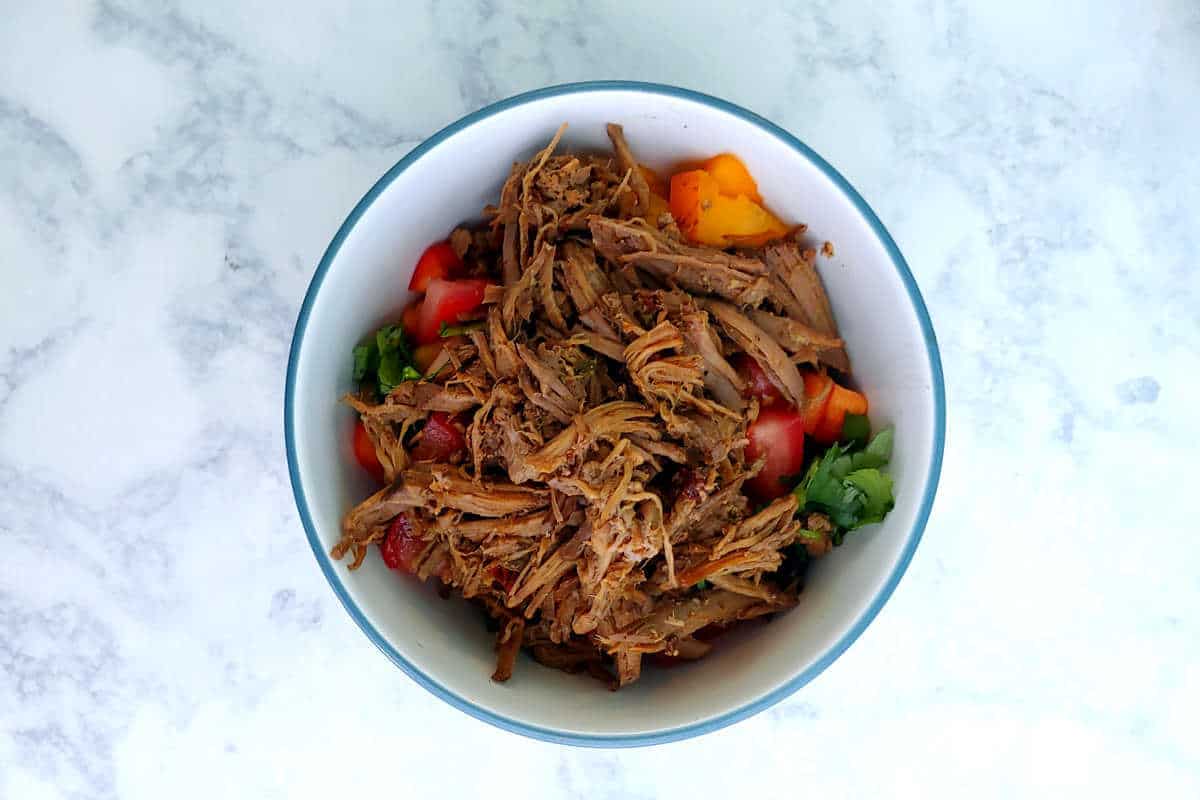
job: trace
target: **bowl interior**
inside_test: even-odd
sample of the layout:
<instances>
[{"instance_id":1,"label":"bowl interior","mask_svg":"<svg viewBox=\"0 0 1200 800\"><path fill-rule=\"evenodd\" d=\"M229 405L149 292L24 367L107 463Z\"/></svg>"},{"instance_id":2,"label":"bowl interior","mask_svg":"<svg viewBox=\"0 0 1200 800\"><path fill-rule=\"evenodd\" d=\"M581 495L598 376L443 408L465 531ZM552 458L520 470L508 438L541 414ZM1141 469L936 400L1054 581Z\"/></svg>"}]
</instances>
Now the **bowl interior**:
<instances>
[{"instance_id":1,"label":"bowl interior","mask_svg":"<svg viewBox=\"0 0 1200 800\"><path fill-rule=\"evenodd\" d=\"M658 737L671 732L704 730L781 695L815 675L853 639L887 596L919 535L940 456L936 363L911 294L884 241L832 174L777 136L733 111L693 98L642 90L614 89L544 96L478 117L387 175L353 215L317 275L294 344L288 428L298 500L330 580L372 638L430 688L487 720L531 734L584 741L612 737ZM532 156L565 120L570 124L562 149L606 150L605 122L620 121L638 159L658 169L721 151L738 153L752 171L768 204L785 220L807 223L810 236L834 243L835 257L821 260L821 269L860 384L870 397L873 424L896 426L896 451L890 470L896 486L896 507L883 524L862 529L815 567L799 607L764 625L755 625L722 640L709 657L695 665L667 670L647 669L641 681L613 695L591 679L546 669L523 657L509 683L492 683L493 640L478 612L460 600L443 600L427 587L393 574L373 555L354 573L329 559L343 513L372 490L348 448L355 415L337 402L350 387L350 351L359 338L382 321L394 319L408 298L405 288L413 265L425 246L445 236L456 222L478 218L484 204L494 201L512 163Z\"/></svg>"}]
</instances>

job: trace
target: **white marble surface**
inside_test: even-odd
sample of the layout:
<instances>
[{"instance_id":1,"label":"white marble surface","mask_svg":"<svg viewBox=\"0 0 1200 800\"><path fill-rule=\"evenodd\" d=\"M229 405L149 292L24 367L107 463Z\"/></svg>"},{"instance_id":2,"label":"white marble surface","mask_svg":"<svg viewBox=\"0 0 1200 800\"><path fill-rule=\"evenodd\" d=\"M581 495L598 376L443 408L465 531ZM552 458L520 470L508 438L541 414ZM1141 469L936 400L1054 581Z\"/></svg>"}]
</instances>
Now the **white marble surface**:
<instances>
[{"instance_id":1,"label":"white marble surface","mask_svg":"<svg viewBox=\"0 0 1200 800\"><path fill-rule=\"evenodd\" d=\"M1200 364L1200 10L1194 1L826 3L795 13L731 11L682 1L635 13L611 3L558 2L513 13L485 0L321 11L306 4L5 2L0 34L0 798L473 796L646 798L659 796L1194 797L1200 794L1200 540L1192 501ZM699 740L633 752L575 750L517 738L454 711L411 683L373 648L339 607L304 542L287 481L281 433L283 369L296 311L322 249L354 202L406 150L444 124L497 98L540 85L599 77L653 79L724 95L787 126L840 168L876 208L908 257L936 321L948 381L949 437L941 492L914 564L878 620L833 667L794 697L760 716Z\"/></svg>"}]
</instances>

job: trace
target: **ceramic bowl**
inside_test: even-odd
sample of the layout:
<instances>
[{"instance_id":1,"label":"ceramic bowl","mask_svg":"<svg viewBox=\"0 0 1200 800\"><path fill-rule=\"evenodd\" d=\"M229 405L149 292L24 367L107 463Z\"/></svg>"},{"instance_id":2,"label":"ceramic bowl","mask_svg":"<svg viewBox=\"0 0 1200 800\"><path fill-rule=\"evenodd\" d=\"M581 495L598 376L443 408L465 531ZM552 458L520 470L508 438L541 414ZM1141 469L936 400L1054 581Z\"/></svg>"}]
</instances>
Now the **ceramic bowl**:
<instances>
[{"instance_id":1,"label":"ceramic bowl","mask_svg":"<svg viewBox=\"0 0 1200 800\"><path fill-rule=\"evenodd\" d=\"M866 628L894 589L913 555L930 511L939 475L944 439L944 386L933 330L916 283L895 243L862 197L832 167L793 135L749 111L718 99L678 88L622 81L552 87L507 99L453 123L408 153L370 189L338 230L317 268L299 314L288 364L285 407L286 450L298 510L315 557L337 596L368 638L407 675L448 703L498 727L546 740L598 746L625 746L669 741L705 733L752 715L796 691L831 664ZM337 401L351 386L351 349L364 334L398 314L413 265L424 248L495 200L513 162L531 157L564 121L570 124L562 149L608 150L605 122L620 122L638 159L657 169L727 150L740 155L756 178L765 201L784 220L807 223L810 236L834 243L835 255L819 263L860 387L870 397L872 424L895 426L895 454L889 470L895 481L896 506L884 523L862 529L814 567L798 608L723 638L710 656L692 665L668 670L646 669L640 681L613 694L589 678L546 669L522 655L511 681L495 684L493 642L477 610L458 600L442 600L431 587L399 576L372 556L354 573L329 557L343 513L371 492L369 480L355 463L350 447L354 414Z\"/></svg>"}]
</instances>

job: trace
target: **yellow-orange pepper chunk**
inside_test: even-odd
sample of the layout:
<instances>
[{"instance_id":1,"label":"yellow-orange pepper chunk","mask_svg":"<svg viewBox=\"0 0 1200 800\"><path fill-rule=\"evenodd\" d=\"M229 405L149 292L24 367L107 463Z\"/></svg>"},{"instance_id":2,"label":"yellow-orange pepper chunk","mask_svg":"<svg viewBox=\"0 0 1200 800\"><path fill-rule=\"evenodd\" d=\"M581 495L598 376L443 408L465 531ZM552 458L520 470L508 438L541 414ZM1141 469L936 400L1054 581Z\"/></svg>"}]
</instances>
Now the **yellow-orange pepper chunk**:
<instances>
[{"instance_id":1,"label":"yellow-orange pepper chunk","mask_svg":"<svg viewBox=\"0 0 1200 800\"><path fill-rule=\"evenodd\" d=\"M717 247L744 246L757 246L786 234L788 229L780 220L744 193L730 196L722 192L719 182L704 169L685 171L672 176L670 186L670 210L682 231L691 241Z\"/></svg>"},{"instance_id":2,"label":"yellow-orange pepper chunk","mask_svg":"<svg viewBox=\"0 0 1200 800\"><path fill-rule=\"evenodd\" d=\"M744 195L754 202L761 205L762 199L759 194L756 182L741 160L733 154L723 152L705 161L698 167L707 172L716 182L721 194L732 197Z\"/></svg>"}]
</instances>

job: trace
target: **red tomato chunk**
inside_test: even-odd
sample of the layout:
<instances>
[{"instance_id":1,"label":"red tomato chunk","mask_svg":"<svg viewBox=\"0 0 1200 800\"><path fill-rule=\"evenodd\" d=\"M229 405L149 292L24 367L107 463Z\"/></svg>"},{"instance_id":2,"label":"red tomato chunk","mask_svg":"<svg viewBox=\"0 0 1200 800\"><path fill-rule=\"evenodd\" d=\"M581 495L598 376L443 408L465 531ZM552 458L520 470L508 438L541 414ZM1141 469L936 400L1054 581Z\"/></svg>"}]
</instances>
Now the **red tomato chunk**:
<instances>
[{"instance_id":1,"label":"red tomato chunk","mask_svg":"<svg viewBox=\"0 0 1200 800\"><path fill-rule=\"evenodd\" d=\"M417 560L428 543L417 536L412 520L406 514L402 513L393 520L380 546L381 554L386 566L392 569L412 573L416 571Z\"/></svg>"},{"instance_id":2,"label":"red tomato chunk","mask_svg":"<svg viewBox=\"0 0 1200 800\"><path fill-rule=\"evenodd\" d=\"M420 345L438 340L442 323L452 327L473 318L482 305L485 289L490 282L480 279L446 280L434 279L429 282L425 299L422 303L416 326L415 337Z\"/></svg>"},{"instance_id":3,"label":"red tomato chunk","mask_svg":"<svg viewBox=\"0 0 1200 800\"><path fill-rule=\"evenodd\" d=\"M449 415L443 412L433 412L422 431L420 440L412 452L413 460L424 461L447 462L454 456L466 448L465 436Z\"/></svg>"},{"instance_id":4,"label":"red tomato chunk","mask_svg":"<svg viewBox=\"0 0 1200 800\"><path fill-rule=\"evenodd\" d=\"M361 466L379 481L383 482L384 470L378 459L372 442L362 421L357 420L353 435L353 448L356 459Z\"/></svg>"},{"instance_id":5,"label":"red tomato chunk","mask_svg":"<svg viewBox=\"0 0 1200 800\"><path fill-rule=\"evenodd\" d=\"M744 393L747 397L756 397L760 399L761 404L765 406L783 402L782 394L776 386L772 383L756 360L746 353L739 353L732 358L731 364L738 372L746 382Z\"/></svg>"},{"instance_id":6,"label":"red tomato chunk","mask_svg":"<svg viewBox=\"0 0 1200 800\"><path fill-rule=\"evenodd\" d=\"M448 242L442 241L429 246L421 256L416 266L408 287L410 291L421 292L427 291L430 282L435 279L448 279L460 276L463 270L463 263Z\"/></svg>"},{"instance_id":7,"label":"red tomato chunk","mask_svg":"<svg viewBox=\"0 0 1200 800\"><path fill-rule=\"evenodd\" d=\"M748 464L765 457L764 469L745 485L756 500L768 501L786 494L792 487L791 482L801 471L804 453L804 419L794 408L776 405L762 409L756 421L749 428L747 434L749 441L744 453Z\"/></svg>"}]
</instances>

